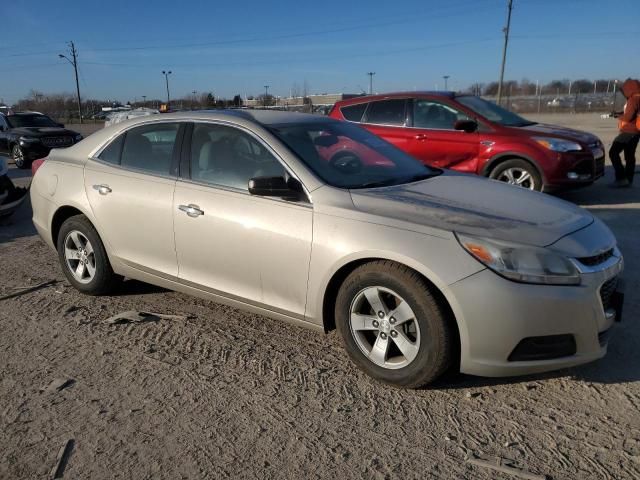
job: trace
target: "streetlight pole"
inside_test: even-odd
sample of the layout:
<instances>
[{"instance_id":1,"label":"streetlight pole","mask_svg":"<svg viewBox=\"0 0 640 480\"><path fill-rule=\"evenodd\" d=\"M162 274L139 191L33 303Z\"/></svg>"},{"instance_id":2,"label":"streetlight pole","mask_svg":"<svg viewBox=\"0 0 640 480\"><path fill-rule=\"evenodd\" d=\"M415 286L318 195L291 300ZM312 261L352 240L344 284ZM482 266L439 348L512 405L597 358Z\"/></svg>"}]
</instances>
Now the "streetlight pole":
<instances>
[{"instance_id":1,"label":"streetlight pole","mask_svg":"<svg viewBox=\"0 0 640 480\"><path fill-rule=\"evenodd\" d=\"M444 80L444 91L448 91L448 80L450 77L450 75L445 75L442 77Z\"/></svg>"},{"instance_id":2,"label":"streetlight pole","mask_svg":"<svg viewBox=\"0 0 640 480\"><path fill-rule=\"evenodd\" d=\"M143 101L143 108L146 107L146 95L142 95Z\"/></svg>"},{"instance_id":3,"label":"streetlight pole","mask_svg":"<svg viewBox=\"0 0 640 480\"><path fill-rule=\"evenodd\" d=\"M192 109L193 111L195 102L196 98L196 95L197 91L195 90L193 90L192 93L193 94L192 101L191 109Z\"/></svg>"},{"instance_id":4,"label":"streetlight pole","mask_svg":"<svg viewBox=\"0 0 640 480\"><path fill-rule=\"evenodd\" d=\"M501 101L505 66L508 43L510 28L510 24L513 5L513 0L508 0L508 7L507 22L506 26L503 30L505 35L500 76L498 87L497 98L497 102L499 106Z\"/></svg>"},{"instance_id":5,"label":"streetlight pole","mask_svg":"<svg viewBox=\"0 0 640 480\"><path fill-rule=\"evenodd\" d=\"M269 85L265 85L264 87L265 89L264 104L265 109L267 105L268 90L269 86Z\"/></svg>"},{"instance_id":6,"label":"streetlight pole","mask_svg":"<svg viewBox=\"0 0 640 480\"><path fill-rule=\"evenodd\" d=\"M169 88L168 77L171 73L172 75L172 71L162 71L162 73L165 77L166 84L167 100L167 110L171 109L170 108L170 95Z\"/></svg>"},{"instance_id":7,"label":"streetlight pole","mask_svg":"<svg viewBox=\"0 0 640 480\"><path fill-rule=\"evenodd\" d=\"M77 51L73 41L69 42L71 56L73 60L69 59L66 55L59 54L59 58L63 58L67 60L74 68L76 85L77 95L77 100L79 120L81 124L83 123L81 105L81 101L79 85L77 65Z\"/></svg>"},{"instance_id":8,"label":"streetlight pole","mask_svg":"<svg viewBox=\"0 0 640 480\"><path fill-rule=\"evenodd\" d=\"M369 80L369 94L371 95L373 92L373 76L377 73L375 72L368 72L367 75L369 75L370 79Z\"/></svg>"}]
</instances>

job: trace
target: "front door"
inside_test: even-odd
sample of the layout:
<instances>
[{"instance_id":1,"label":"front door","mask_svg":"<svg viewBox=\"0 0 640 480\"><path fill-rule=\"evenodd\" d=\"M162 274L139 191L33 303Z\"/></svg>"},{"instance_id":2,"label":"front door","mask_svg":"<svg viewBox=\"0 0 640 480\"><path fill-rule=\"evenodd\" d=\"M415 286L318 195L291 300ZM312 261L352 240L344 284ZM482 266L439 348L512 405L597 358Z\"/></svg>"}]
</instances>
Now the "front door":
<instances>
[{"instance_id":1,"label":"front door","mask_svg":"<svg viewBox=\"0 0 640 480\"><path fill-rule=\"evenodd\" d=\"M191 136L189 166L190 174L182 171L184 179L177 181L173 205L176 246L180 279L186 282L224 296L302 318L305 310L308 271L311 249L313 211L309 203L254 196L248 193L248 182L252 177L286 175L285 168L263 143L247 131L235 127L210 123L196 123Z\"/></svg>"},{"instance_id":2,"label":"front door","mask_svg":"<svg viewBox=\"0 0 640 480\"><path fill-rule=\"evenodd\" d=\"M413 124L411 142L407 152L429 165L441 168L447 168L466 172L475 173L479 148L479 136L477 132L469 133L453 128L457 120L471 120L468 116L449 105L428 99L414 99L412 103L412 112Z\"/></svg>"},{"instance_id":3,"label":"front door","mask_svg":"<svg viewBox=\"0 0 640 480\"><path fill-rule=\"evenodd\" d=\"M172 172L172 164L177 161L180 123L153 123L131 129L114 140L99 154L97 159L89 159L85 167L85 190L102 237L110 246L110 252L132 267L167 276L177 277L177 265L173 229L173 197L176 180Z\"/></svg>"}]
</instances>

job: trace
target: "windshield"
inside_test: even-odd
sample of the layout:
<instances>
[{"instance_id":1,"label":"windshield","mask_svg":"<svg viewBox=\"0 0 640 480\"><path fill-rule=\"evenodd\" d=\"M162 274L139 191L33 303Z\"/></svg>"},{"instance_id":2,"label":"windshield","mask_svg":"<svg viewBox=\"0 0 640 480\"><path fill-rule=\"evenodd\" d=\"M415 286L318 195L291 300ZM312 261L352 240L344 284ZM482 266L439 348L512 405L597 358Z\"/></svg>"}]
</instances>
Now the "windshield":
<instances>
[{"instance_id":1,"label":"windshield","mask_svg":"<svg viewBox=\"0 0 640 480\"><path fill-rule=\"evenodd\" d=\"M32 114L34 115L11 115L7 117L7 119L11 127L15 128L30 127L58 127L59 125L50 118L45 115Z\"/></svg>"},{"instance_id":2,"label":"windshield","mask_svg":"<svg viewBox=\"0 0 640 480\"><path fill-rule=\"evenodd\" d=\"M489 120L504 126L517 127L521 127L536 124L493 103L476 96L460 96L455 99L463 105Z\"/></svg>"},{"instance_id":3,"label":"windshield","mask_svg":"<svg viewBox=\"0 0 640 480\"><path fill-rule=\"evenodd\" d=\"M358 126L341 122L320 122L276 125L269 129L299 156L302 161L324 181L330 185L347 189L378 187L413 182L439 174L439 170L432 169L383 140Z\"/></svg>"}]
</instances>

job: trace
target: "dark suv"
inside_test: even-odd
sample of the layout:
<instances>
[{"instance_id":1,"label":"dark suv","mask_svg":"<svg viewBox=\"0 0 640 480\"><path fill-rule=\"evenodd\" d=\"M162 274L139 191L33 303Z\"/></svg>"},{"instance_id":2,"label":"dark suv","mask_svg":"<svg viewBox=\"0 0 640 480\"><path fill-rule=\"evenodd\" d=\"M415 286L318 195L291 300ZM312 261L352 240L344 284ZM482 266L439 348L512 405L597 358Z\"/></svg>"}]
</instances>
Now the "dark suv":
<instances>
[{"instance_id":1,"label":"dark suv","mask_svg":"<svg viewBox=\"0 0 640 480\"><path fill-rule=\"evenodd\" d=\"M67 129L47 116L36 112L22 112L7 114L0 113L0 154L9 154L18 168L29 168L33 160L46 157L52 148L68 147L78 142L83 138L81 134Z\"/></svg>"},{"instance_id":2,"label":"dark suv","mask_svg":"<svg viewBox=\"0 0 640 480\"><path fill-rule=\"evenodd\" d=\"M552 125L539 124L525 119L477 96L455 94L451 92L406 92L363 97L337 102L330 113L331 117L357 123L428 165L481 175L534 190L546 191L590 184L604 174L604 146L597 137L589 133Z\"/></svg>"}]
</instances>

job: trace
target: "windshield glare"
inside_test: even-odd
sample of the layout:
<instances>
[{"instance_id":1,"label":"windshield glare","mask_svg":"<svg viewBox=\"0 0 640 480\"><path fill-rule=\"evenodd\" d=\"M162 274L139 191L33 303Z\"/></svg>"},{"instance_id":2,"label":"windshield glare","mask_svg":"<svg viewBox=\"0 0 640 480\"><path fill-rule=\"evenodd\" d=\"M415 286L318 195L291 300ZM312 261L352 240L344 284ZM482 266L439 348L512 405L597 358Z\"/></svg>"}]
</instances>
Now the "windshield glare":
<instances>
[{"instance_id":1,"label":"windshield glare","mask_svg":"<svg viewBox=\"0 0 640 480\"><path fill-rule=\"evenodd\" d=\"M44 115L35 115L11 115L7 117L8 121L12 128L33 127L56 127L59 125L50 118Z\"/></svg>"},{"instance_id":2,"label":"windshield glare","mask_svg":"<svg viewBox=\"0 0 640 480\"><path fill-rule=\"evenodd\" d=\"M306 165L324 181L332 186L351 189L395 185L419 180L438 174L438 170L432 169L378 137L358 126L341 122L310 123L275 125L269 129L304 161Z\"/></svg>"},{"instance_id":3,"label":"windshield glare","mask_svg":"<svg viewBox=\"0 0 640 480\"><path fill-rule=\"evenodd\" d=\"M492 102L488 101L476 96L461 96L456 98L456 100L463 105L489 120L504 126L509 126L518 127L532 125L535 123L527 120L522 117L503 108Z\"/></svg>"}]
</instances>

